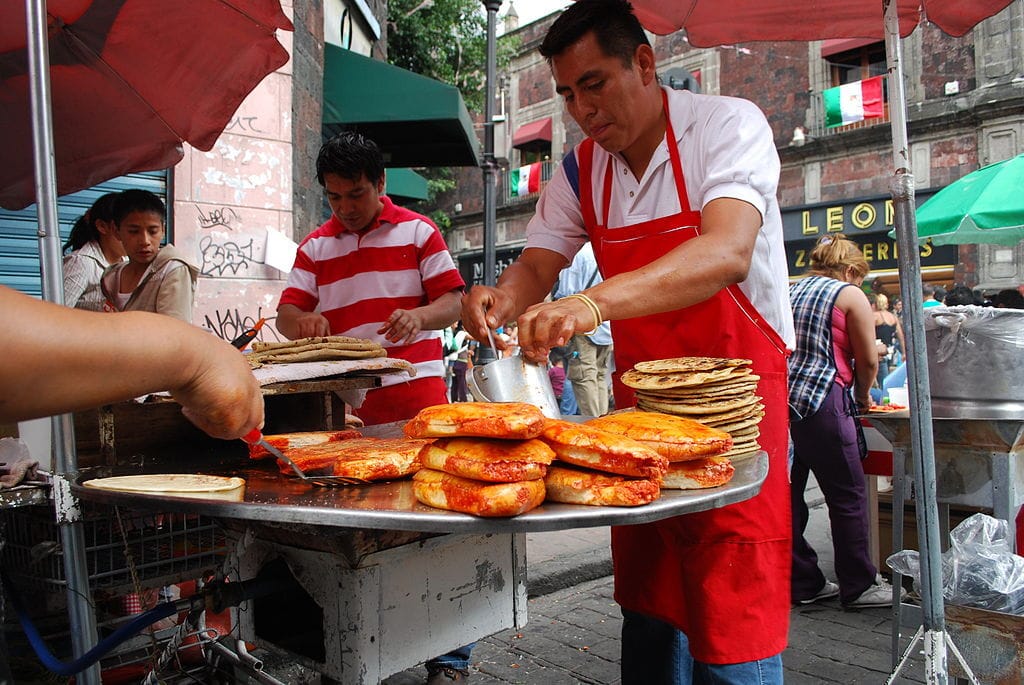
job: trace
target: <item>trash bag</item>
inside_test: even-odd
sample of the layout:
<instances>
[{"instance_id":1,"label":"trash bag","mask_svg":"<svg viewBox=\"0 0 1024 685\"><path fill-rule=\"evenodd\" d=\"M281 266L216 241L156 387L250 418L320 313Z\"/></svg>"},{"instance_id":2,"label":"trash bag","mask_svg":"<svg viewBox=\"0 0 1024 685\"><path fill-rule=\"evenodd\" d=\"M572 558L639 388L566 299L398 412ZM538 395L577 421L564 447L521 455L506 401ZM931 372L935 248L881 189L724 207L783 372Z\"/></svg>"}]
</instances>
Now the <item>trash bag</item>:
<instances>
[{"instance_id":1,"label":"trash bag","mask_svg":"<svg viewBox=\"0 0 1024 685\"><path fill-rule=\"evenodd\" d=\"M1008 524L1003 520L979 513L966 519L950 532L951 548L942 554L943 597L946 603L967 606L1024 616L1024 558L1013 553L1008 534ZM920 565L919 552L912 550L903 550L888 557L887 563L894 571L913 577L915 590L920 591Z\"/></svg>"}]
</instances>

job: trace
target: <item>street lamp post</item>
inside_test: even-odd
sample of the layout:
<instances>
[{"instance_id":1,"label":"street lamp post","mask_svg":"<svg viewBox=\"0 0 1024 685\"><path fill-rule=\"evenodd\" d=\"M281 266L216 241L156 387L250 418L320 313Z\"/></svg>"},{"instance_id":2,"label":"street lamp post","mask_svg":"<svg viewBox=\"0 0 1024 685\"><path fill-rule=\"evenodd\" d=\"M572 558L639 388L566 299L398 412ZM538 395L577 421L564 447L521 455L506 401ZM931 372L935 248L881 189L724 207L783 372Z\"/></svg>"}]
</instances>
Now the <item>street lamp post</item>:
<instances>
[{"instance_id":1,"label":"street lamp post","mask_svg":"<svg viewBox=\"0 0 1024 685\"><path fill-rule=\"evenodd\" d=\"M483 0L487 15L486 58L486 83L484 132L483 175L484 198L483 265L483 285L492 286L496 284L496 180L497 166L494 145L494 112L496 69L496 16L502 0ZM482 364L492 360L493 353L489 347L481 345L477 352L477 362Z\"/></svg>"}]
</instances>

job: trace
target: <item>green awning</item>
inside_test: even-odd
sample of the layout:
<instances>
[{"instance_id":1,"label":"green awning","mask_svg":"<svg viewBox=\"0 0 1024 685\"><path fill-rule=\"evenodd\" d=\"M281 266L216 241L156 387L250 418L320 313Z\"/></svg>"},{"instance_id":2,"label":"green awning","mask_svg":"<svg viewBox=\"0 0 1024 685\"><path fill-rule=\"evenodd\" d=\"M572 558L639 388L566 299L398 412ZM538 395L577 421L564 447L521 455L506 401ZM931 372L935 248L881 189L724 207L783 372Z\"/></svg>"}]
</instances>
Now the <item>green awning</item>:
<instances>
[{"instance_id":1,"label":"green awning","mask_svg":"<svg viewBox=\"0 0 1024 685\"><path fill-rule=\"evenodd\" d=\"M427 179L409 168L388 168L385 173L386 182L385 193L393 199L399 198L406 200L428 200L428 188Z\"/></svg>"},{"instance_id":2,"label":"green awning","mask_svg":"<svg viewBox=\"0 0 1024 685\"><path fill-rule=\"evenodd\" d=\"M323 126L332 134L341 130L355 130L374 140L382 149L387 167L444 166L479 166L479 144L469 113L457 88L392 65L365 57L331 44L325 44Z\"/></svg>"}]
</instances>

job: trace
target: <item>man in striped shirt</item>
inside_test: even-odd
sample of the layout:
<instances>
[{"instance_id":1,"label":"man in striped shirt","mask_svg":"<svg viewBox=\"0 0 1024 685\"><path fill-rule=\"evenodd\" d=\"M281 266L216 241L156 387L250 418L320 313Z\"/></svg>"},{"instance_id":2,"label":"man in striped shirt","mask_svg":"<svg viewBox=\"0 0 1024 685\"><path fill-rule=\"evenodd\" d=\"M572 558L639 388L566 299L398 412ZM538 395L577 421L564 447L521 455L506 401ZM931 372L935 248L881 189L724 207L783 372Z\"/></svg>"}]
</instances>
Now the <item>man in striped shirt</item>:
<instances>
[{"instance_id":1,"label":"man in striped shirt","mask_svg":"<svg viewBox=\"0 0 1024 685\"><path fill-rule=\"evenodd\" d=\"M447 402L440 330L458 320L464 284L440 232L428 218L395 205L384 193L385 182L383 159L376 143L356 133L346 131L324 143L316 163L318 181L324 188L333 216L302 241L278 306L277 329L289 339L331 335L345 335L378 341L387 348L389 356L405 359L416 367L416 377L408 382L398 375L384 376L382 388L369 391L363 405L355 411L368 425L409 419L424 407Z\"/></svg>"}]
</instances>

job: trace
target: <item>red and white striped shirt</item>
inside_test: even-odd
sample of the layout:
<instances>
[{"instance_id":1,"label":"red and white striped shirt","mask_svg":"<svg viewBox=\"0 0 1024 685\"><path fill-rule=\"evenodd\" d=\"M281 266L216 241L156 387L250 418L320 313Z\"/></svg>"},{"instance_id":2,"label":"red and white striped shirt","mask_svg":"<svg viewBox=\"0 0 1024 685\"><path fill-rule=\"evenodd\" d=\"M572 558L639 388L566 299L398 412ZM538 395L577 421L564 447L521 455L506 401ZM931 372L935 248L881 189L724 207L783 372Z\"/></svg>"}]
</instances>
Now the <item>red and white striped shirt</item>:
<instances>
[{"instance_id":1,"label":"red and white striped shirt","mask_svg":"<svg viewBox=\"0 0 1024 685\"><path fill-rule=\"evenodd\" d=\"M347 232L334 215L300 243L295 262L278 305L291 304L304 311L314 311L319 304L321 314L327 318L332 335L345 335L377 341L387 348L389 356L405 359L416 367L416 378L444 375L440 331L423 330L410 345L390 343L377 332L395 309L411 309L428 304L448 292L466 287L440 232L428 218L395 205L388 197L381 195L383 208L376 224L359 234ZM382 377L384 387L407 380L404 376L393 374Z\"/></svg>"}]
</instances>

